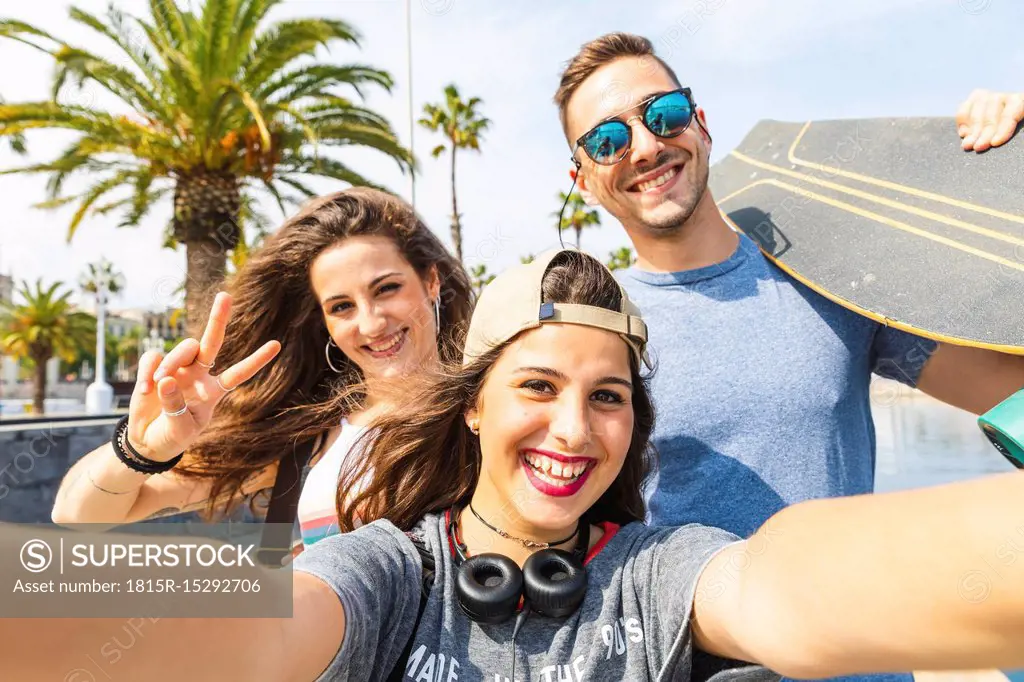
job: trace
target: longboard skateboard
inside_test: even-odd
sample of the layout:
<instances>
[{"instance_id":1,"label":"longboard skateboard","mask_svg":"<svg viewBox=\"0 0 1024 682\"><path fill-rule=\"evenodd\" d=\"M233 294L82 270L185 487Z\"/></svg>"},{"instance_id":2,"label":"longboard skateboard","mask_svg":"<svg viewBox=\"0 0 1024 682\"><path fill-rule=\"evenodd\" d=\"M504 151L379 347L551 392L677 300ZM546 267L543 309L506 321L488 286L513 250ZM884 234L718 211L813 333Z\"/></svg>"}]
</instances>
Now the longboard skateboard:
<instances>
[{"instance_id":1,"label":"longboard skateboard","mask_svg":"<svg viewBox=\"0 0 1024 682\"><path fill-rule=\"evenodd\" d=\"M962 151L954 120L947 118L899 118L803 122L760 121L736 149L711 169L710 185L721 212L734 227L750 236L770 260L798 281L842 305L882 323L943 342L1024 355L1024 133L1000 147L980 154ZM978 423L999 450L1018 466L1024 466L1024 391L983 416Z\"/></svg>"}]
</instances>

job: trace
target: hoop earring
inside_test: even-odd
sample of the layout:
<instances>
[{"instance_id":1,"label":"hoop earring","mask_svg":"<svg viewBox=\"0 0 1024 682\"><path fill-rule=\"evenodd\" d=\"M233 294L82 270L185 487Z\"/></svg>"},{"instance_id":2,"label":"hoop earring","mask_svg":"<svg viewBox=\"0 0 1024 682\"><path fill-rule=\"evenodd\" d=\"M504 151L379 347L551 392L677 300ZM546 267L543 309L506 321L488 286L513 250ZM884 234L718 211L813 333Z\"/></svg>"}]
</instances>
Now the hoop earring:
<instances>
[{"instance_id":1,"label":"hoop earring","mask_svg":"<svg viewBox=\"0 0 1024 682\"><path fill-rule=\"evenodd\" d=\"M441 323L440 316L440 296L434 300L435 316L435 336L439 336Z\"/></svg>"},{"instance_id":2,"label":"hoop earring","mask_svg":"<svg viewBox=\"0 0 1024 682\"><path fill-rule=\"evenodd\" d=\"M329 355L330 347L334 346L335 348L339 347L334 343L333 338L329 338L329 339L325 348L325 355L326 361L331 370L335 372L340 374L344 372L344 370L336 368L331 361Z\"/></svg>"}]
</instances>

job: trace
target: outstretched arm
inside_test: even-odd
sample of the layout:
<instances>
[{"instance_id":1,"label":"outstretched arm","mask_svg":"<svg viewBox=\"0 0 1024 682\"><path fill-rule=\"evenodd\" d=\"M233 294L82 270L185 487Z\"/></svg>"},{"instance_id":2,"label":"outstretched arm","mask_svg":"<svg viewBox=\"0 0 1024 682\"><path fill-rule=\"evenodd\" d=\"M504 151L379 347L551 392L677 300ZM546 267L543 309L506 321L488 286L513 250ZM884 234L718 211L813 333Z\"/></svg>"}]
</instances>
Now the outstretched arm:
<instances>
[{"instance_id":1,"label":"outstretched arm","mask_svg":"<svg viewBox=\"0 0 1024 682\"><path fill-rule=\"evenodd\" d=\"M759 663L793 678L815 678L861 673L938 669L1021 668L1024 661L1024 475L1013 473L962 483L912 491L813 501L795 505L778 513L750 539L727 548L715 557L701 576L694 606L694 629L697 645L713 654Z\"/></svg>"},{"instance_id":2,"label":"outstretched arm","mask_svg":"<svg viewBox=\"0 0 1024 682\"><path fill-rule=\"evenodd\" d=\"M321 580L306 573L296 572L293 579L293 617L268 619L245 618L73 619L0 619L0 658L3 662L4 680L70 680L109 679L115 682L143 680L158 682L246 680L279 680L283 682L306 682L317 678L338 653L345 634L345 613L336 593ZM116 636L119 642L132 641L132 645L119 647L120 658L111 664L102 654ZM281 588L281 578L260 581L269 589ZM18 547L0 547L6 553L17 553ZM127 628L141 621L135 634ZM96 672L101 660L103 676Z\"/></svg>"},{"instance_id":3,"label":"outstretched arm","mask_svg":"<svg viewBox=\"0 0 1024 682\"><path fill-rule=\"evenodd\" d=\"M208 480L187 479L173 472L148 476L132 471L118 460L110 443L106 443L83 457L71 467L63 479L55 498L51 516L52 522L64 525L88 523L95 529L101 526L109 527L206 509L213 484ZM277 470L276 465L271 465L244 482L241 491L244 496L273 486Z\"/></svg>"}]
</instances>

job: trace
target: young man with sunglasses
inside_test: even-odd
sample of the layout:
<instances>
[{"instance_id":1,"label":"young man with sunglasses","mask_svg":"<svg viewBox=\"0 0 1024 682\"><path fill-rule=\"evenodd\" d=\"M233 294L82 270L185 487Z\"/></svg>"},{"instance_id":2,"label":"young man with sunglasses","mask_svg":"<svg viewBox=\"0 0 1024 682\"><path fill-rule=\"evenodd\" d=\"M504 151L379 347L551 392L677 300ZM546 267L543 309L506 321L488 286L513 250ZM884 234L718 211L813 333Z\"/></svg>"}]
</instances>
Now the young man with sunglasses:
<instances>
[{"instance_id":1,"label":"young man with sunglasses","mask_svg":"<svg viewBox=\"0 0 1024 682\"><path fill-rule=\"evenodd\" d=\"M621 222L638 254L637 265L620 273L623 286L645 313L657 368L652 385L658 414L654 441L660 457L659 481L650 501L650 521L655 524L706 523L746 537L782 507L806 499L869 493L874 488L875 440L869 396L871 373L895 379L973 413L984 412L1024 386L1024 358L936 343L883 326L843 308L789 278L766 259L749 238L733 230L723 218L708 187L711 139L705 115L668 65L655 55L649 40L626 34L612 34L587 43L566 67L555 99L575 167L571 174L583 197L601 205ZM1020 100L978 91L957 112L964 149L982 149L1007 141L1024 113Z\"/></svg>"}]
</instances>

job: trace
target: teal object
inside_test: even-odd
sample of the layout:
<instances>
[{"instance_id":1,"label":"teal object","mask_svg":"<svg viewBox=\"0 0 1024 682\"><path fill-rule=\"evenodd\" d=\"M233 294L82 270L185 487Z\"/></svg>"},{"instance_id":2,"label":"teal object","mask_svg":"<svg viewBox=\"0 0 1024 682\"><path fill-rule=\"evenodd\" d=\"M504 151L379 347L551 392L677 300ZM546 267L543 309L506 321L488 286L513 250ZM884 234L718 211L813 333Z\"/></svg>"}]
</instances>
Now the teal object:
<instances>
[{"instance_id":1,"label":"teal object","mask_svg":"<svg viewBox=\"0 0 1024 682\"><path fill-rule=\"evenodd\" d=\"M980 428L1000 453L1018 468L1024 469L1024 391L1023 389L1002 402L981 416L978 421Z\"/></svg>"}]
</instances>

